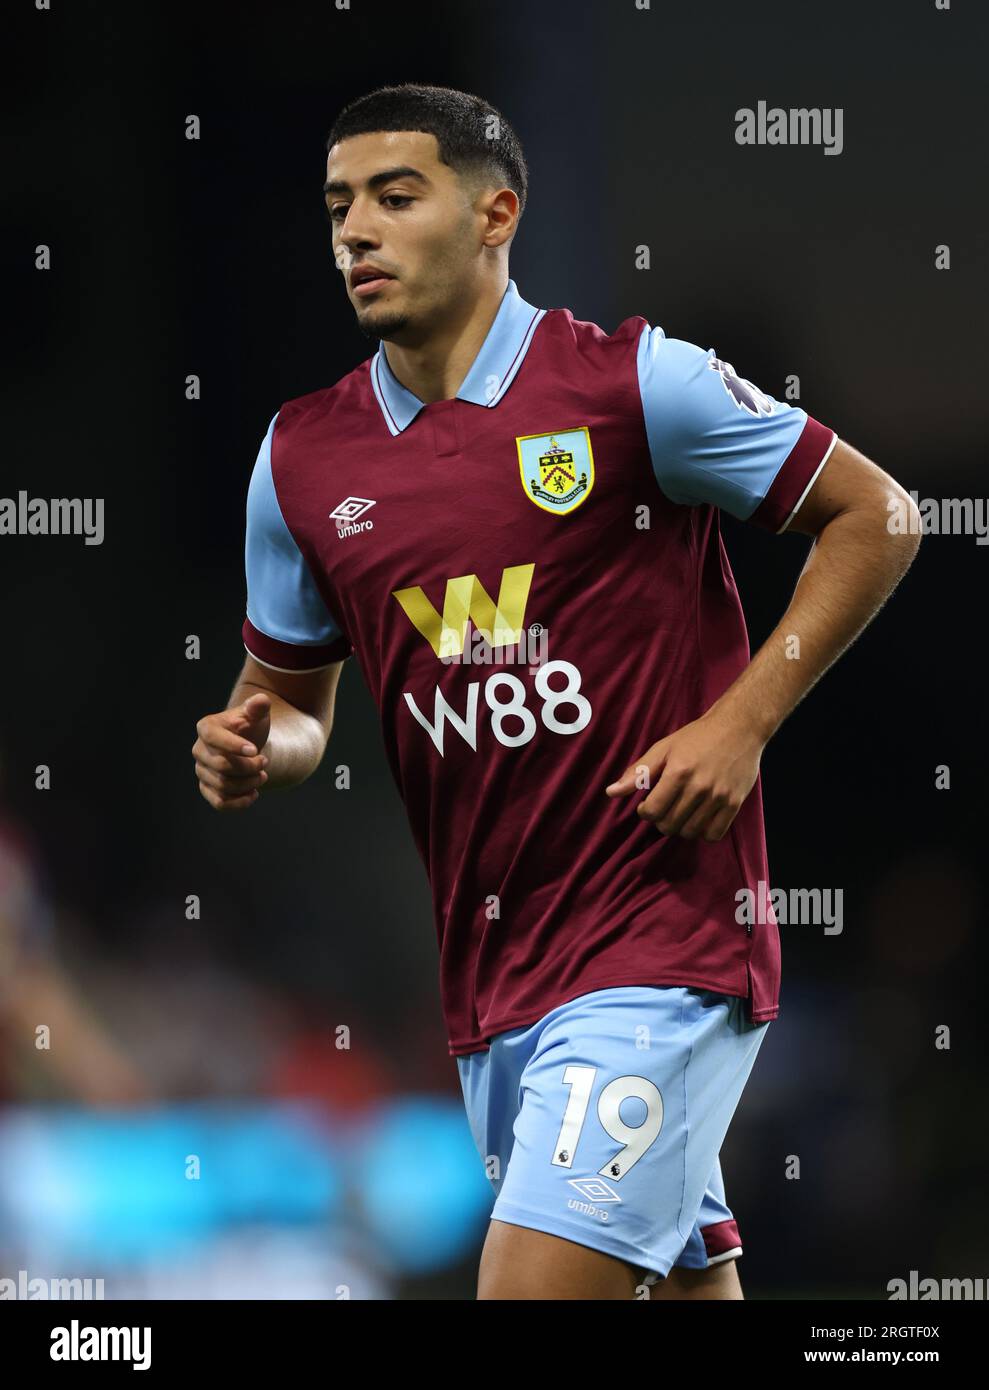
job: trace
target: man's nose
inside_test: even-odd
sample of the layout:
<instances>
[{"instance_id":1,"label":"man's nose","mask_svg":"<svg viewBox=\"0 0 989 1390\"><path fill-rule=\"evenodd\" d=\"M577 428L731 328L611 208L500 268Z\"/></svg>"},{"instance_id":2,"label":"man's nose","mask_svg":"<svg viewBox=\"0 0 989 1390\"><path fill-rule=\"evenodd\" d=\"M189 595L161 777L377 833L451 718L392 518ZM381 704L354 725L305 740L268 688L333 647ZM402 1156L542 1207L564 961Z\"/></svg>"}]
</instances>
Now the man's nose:
<instances>
[{"instance_id":1,"label":"man's nose","mask_svg":"<svg viewBox=\"0 0 989 1390\"><path fill-rule=\"evenodd\" d=\"M359 209L356 202L350 206L340 232L340 241L352 252L367 249L379 243L365 210Z\"/></svg>"}]
</instances>

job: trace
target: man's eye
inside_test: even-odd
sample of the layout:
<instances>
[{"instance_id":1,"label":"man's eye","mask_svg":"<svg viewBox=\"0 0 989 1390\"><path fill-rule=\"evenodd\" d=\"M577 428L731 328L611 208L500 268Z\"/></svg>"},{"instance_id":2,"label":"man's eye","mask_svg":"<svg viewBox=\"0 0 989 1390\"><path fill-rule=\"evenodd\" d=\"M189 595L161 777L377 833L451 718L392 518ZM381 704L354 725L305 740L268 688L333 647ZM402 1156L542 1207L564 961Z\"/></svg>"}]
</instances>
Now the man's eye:
<instances>
[{"instance_id":1,"label":"man's eye","mask_svg":"<svg viewBox=\"0 0 989 1390\"><path fill-rule=\"evenodd\" d=\"M413 201L412 196L392 194L394 195L385 195L382 201L390 206L395 207L407 205Z\"/></svg>"},{"instance_id":2,"label":"man's eye","mask_svg":"<svg viewBox=\"0 0 989 1390\"><path fill-rule=\"evenodd\" d=\"M328 214L331 221L341 221L345 218L347 210L347 205L337 204L328 209Z\"/></svg>"}]
</instances>

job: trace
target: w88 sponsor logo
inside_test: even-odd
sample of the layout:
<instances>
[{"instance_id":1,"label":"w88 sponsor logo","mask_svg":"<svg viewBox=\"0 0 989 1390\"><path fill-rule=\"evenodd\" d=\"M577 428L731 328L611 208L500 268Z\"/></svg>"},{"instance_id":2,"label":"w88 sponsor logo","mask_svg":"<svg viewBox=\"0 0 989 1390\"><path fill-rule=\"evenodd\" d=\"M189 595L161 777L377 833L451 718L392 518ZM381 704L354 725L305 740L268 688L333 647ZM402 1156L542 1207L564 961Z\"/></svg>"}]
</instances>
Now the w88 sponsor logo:
<instances>
[{"instance_id":1,"label":"w88 sponsor logo","mask_svg":"<svg viewBox=\"0 0 989 1390\"><path fill-rule=\"evenodd\" d=\"M534 691L529 691L519 676L504 671L493 673L484 682L474 681L467 686L465 710L462 714L450 705L437 685L434 694L434 707L431 721L419 708L410 692L404 692L403 697L414 718L428 734L440 755L444 755L445 730L447 723L476 752L480 701L484 703L480 718L488 717L494 737L505 747L517 747L528 743L535 737L540 725L553 734L574 735L588 726L592 715L591 703L580 691L581 675L575 664L555 659L539 667L534 680ZM566 684L556 689L549 682L554 673L563 673Z\"/></svg>"}]
</instances>

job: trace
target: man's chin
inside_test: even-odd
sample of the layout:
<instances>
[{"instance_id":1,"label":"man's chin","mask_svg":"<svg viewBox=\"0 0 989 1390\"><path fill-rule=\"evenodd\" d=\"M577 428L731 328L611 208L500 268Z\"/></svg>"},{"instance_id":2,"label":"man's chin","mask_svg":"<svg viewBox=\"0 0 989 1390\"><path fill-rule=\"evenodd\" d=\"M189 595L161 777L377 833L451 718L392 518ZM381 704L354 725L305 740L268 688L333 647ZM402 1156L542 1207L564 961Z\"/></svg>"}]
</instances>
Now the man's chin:
<instances>
[{"instance_id":1,"label":"man's chin","mask_svg":"<svg viewBox=\"0 0 989 1390\"><path fill-rule=\"evenodd\" d=\"M364 335L370 338L385 340L392 339L409 327L410 315L382 308L369 307L366 311L357 313L357 326Z\"/></svg>"}]
</instances>

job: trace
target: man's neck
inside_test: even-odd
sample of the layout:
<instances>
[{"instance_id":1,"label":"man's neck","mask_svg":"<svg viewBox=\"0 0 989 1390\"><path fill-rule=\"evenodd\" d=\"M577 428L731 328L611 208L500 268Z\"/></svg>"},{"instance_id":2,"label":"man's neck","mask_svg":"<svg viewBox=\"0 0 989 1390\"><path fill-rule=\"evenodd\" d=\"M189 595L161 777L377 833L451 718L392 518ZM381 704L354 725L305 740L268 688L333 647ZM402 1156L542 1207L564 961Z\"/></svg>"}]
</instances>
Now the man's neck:
<instances>
[{"instance_id":1,"label":"man's neck","mask_svg":"<svg viewBox=\"0 0 989 1390\"><path fill-rule=\"evenodd\" d=\"M415 346L403 346L390 342L382 344L389 367L399 382L426 404L455 397L482 345L495 319L508 283L507 272L488 285L457 314L422 343Z\"/></svg>"}]
</instances>

